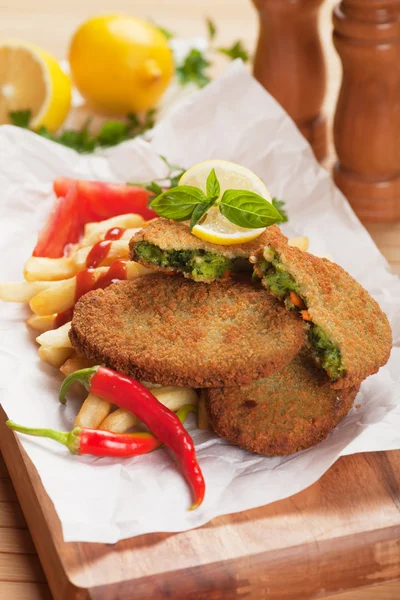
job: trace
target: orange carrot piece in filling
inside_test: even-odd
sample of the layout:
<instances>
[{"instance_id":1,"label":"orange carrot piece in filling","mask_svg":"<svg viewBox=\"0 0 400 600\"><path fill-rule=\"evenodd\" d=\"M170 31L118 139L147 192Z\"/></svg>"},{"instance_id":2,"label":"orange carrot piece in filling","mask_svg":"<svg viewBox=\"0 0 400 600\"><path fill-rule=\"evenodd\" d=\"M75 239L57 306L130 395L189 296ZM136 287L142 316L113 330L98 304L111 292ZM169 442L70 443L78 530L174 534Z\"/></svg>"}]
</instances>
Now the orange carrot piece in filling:
<instances>
[{"instance_id":1,"label":"orange carrot piece in filling","mask_svg":"<svg viewBox=\"0 0 400 600\"><path fill-rule=\"evenodd\" d=\"M299 295L293 291L290 291L289 295L291 303L293 304L297 307L303 309L305 309L305 305L303 301Z\"/></svg>"}]
</instances>

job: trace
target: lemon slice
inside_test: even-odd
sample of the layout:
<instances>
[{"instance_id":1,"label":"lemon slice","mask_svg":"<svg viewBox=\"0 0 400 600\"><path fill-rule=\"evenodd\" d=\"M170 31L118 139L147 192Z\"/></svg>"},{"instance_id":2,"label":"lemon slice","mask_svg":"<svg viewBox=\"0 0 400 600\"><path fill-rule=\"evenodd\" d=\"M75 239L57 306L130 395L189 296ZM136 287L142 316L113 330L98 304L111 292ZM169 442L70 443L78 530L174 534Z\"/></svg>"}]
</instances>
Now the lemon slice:
<instances>
[{"instance_id":1,"label":"lemon slice","mask_svg":"<svg viewBox=\"0 0 400 600\"><path fill-rule=\"evenodd\" d=\"M32 44L17 40L5 40L0 45L0 124L10 123L9 112L31 110L31 116L30 127L35 129L45 125L52 132L60 127L68 114L71 102L71 82L69 78L62 70L55 58L40 48Z\"/></svg>"},{"instance_id":2,"label":"lemon slice","mask_svg":"<svg viewBox=\"0 0 400 600\"><path fill-rule=\"evenodd\" d=\"M210 171L214 169L221 187L221 196L226 189L246 190L254 192L263 197L266 201L271 202L271 197L268 190L260 178L250 170L240 165L231 162L220 160L210 160L197 164L186 171L180 180L178 185L191 185L199 188L206 193L206 181ZM250 229L238 226L231 222L222 215L217 207L212 207L204 219L193 228L192 233L202 240L221 245L239 244L248 242L259 236L266 228Z\"/></svg>"}]
</instances>

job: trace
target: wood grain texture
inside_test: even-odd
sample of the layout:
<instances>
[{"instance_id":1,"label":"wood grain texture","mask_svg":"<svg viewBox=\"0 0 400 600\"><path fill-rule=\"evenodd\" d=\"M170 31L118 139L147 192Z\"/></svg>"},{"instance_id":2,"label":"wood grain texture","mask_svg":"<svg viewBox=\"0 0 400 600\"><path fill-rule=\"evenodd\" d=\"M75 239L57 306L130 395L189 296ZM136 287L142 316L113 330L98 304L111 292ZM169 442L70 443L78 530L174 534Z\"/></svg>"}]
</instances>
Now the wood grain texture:
<instances>
[{"instance_id":1,"label":"wood grain texture","mask_svg":"<svg viewBox=\"0 0 400 600\"><path fill-rule=\"evenodd\" d=\"M0 553L15 554L36 554L35 548L29 532L28 530L13 528L15 527L0 527ZM17 506L13 506L11 510L17 510ZM0 505L0 511L3 509Z\"/></svg>"},{"instance_id":2,"label":"wood grain texture","mask_svg":"<svg viewBox=\"0 0 400 600\"><path fill-rule=\"evenodd\" d=\"M400 578L400 491L400 452L364 454L342 458L311 488L286 500L254 510L215 519L200 529L174 534L153 534L122 541L115 545L62 543L59 521L35 471L16 438L4 425L4 413L0 412L0 434L4 455L19 497L24 499L27 520L39 553L44 559L44 569L56 600L130 600L133 588L138 600L169 598L188 600L238 598L264 598L280 600L315 598L349 589Z\"/></svg>"},{"instance_id":3,"label":"wood grain texture","mask_svg":"<svg viewBox=\"0 0 400 600\"><path fill-rule=\"evenodd\" d=\"M334 125L334 137L338 160L334 170L334 179L362 220L373 222L381 221L387 222L400 220L400 152L398 142L400 130L400 72L398 66L400 59L400 0L343 0L334 12L334 41L343 63L343 79L337 106Z\"/></svg>"},{"instance_id":4,"label":"wood grain texture","mask_svg":"<svg viewBox=\"0 0 400 600\"><path fill-rule=\"evenodd\" d=\"M51 594L47 585L46 584L0 581L0 598L7 600L51 600Z\"/></svg>"},{"instance_id":5,"label":"wood grain texture","mask_svg":"<svg viewBox=\"0 0 400 600\"><path fill-rule=\"evenodd\" d=\"M302 133L310 143L318 160L324 159L327 151L327 131L326 120L321 111L326 91L326 73L324 55L319 32L319 11L323 0L252 0L258 11L260 26L253 70L254 76L272 94L291 116Z\"/></svg>"},{"instance_id":6,"label":"wood grain texture","mask_svg":"<svg viewBox=\"0 0 400 600\"><path fill-rule=\"evenodd\" d=\"M313 578L316 586L329 576L329 586L318 593L312 590L310 598L322 597L326 600L399 600L400 583L378 583L398 577L399 550L398 511L394 507L399 498L399 478L398 452L344 457L314 486L288 500L257 510L216 520L195 532L167 536L134 538L133 548L128 541L112 546L61 543L59 524L48 498L41 491L38 505L35 490L41 488L35 471L20 459L18 465L10 465L23 505L56 600L82 600L91 597L112 600L107 591L99 591L94 582L99 575L99 581L125 579L149 569L149 585L155 585L157 564L163 554L173 554L168 563L168 582L174 565L182 560L179 578L185 579L185 568L190 569L190 580L194 578L193 566L205 553L208 571L205 586L217 586L213 578L222 577L227 586L200 598L238 598L233 586L240 578L239 597L272 600L274 596L268 593L267 577L278 573L276 563L282 560L284 567L280 574L280 587L289 586L290 600L301 600L291 582L290 563L296 552L303 560L303 578ZM126 0L113 0L112 9L117 12L133 12L145 18L150 15L159 23L175 32L189 36L204 34L202 20L205 15L211 15L220 29L218 41L223 46L240 37L253 49L257 33L257 15L249 0L205 0L191 4L184 0L136 0L134 5ZM60 58L64 57L71 32L86 16L111 10L109 0L62 0L20 0L0 4L0 37L13 36L29 39L45 47ZM50 600L50 594L45 583L26 583L26 562L33 560L31 572L36 573L27 530L20 528L23 523L19 507L10 497L8 488L0 492L0 520L7 528L0 527L0 553L8 554L16 581L0 581L0 598L7 600ZM332 118L341 77L341 65L332 45L331 12L336 0L325 0L322 6L322 36L328 70L328 89L324 109L328 119ZM400 274L400 223L388 225L367 225L371 235L396 272ZM250 592L251 566L232 567L225 572L223 564L212 570L209 563L218 565L218 557L239 561L245 545L254 555L261 546L266 555L260 592ZM355 583L349 577L358 577L359 567L353 569L354 559L373 563ZM328 543L330 534L335 541L342 540L338 562L333 564L334 550ZM132 600L140 600L135 587L126 583L121 590ZM8 473L0 457L0 489L9 482ZM329 169L336 159L331 143L326 164ZM169 582L165 597L180 600ZM212 72L216 73L227 64L221 56ZM379 541L372 537L376 521L380 524ZM231 540L233 548L225 548L221 541ZM339 570L344 561L347 575L342 577ZM367 539L357 539L365 527ZM16 447L10 445L11 461ZM66 571L72 579L72 584L66 581ZM4 502L7 516L1 517ZM322 554L328 544L330 554ZM394 537L385 537L391 529ZM320 570L317 563L326 560ZM274 552L273 543L281 546ZM287 536L286 545L279 540ZM8 567L4 577L10 577Z\"/></svg>"}]
</instances>

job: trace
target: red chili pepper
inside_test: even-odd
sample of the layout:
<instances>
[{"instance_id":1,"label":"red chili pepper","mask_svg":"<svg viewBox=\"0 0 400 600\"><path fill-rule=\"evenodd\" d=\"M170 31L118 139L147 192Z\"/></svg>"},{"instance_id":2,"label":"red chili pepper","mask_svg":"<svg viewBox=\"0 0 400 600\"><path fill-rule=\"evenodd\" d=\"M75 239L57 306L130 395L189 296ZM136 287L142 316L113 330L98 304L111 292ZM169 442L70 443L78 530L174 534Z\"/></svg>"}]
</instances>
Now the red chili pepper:
<instances>
[{"instance_id":1,"label":"red chili pepper","mask_svg":"<svg viewBox=\"0 0 400 600\"><path fill-rule=\"evenodd\" d=\"M180 461L184 473L194 492L195 501L190 509L195 509L202 503L205 493L205 482L196 458L193 440L183 426L176 414L160 403L150 391L133 378L101 366L94 367L80 370L70 374L64 381L61 387L59 396L60 402L65 403L65 395L70 385L75 382L79 382L90 392L134 414L143 421L156 437L173 451Z\"/></svg>"},{"instance_id":2,"label":"red chili pepper","mask_svg":"<svg viewBox=\"0 0 400 600\"><path fill-rule=\"evenodd\" d=\"M71 453L81 455L87 454L102 457L132 457L150 452L162 445L162 442L151 433L143 432L123 434L113 433L108 431L98 430L76 427L70 432L63 432L51 429L43 428L30 428L17 424L10 420L5 423L12 430L29 435L50 438L64 445L69 449ZM177 417L181 423L184 423L189 412L196 411L196 407L192 405L185 405L178 410Z\"/></svg>"}]
</instances>

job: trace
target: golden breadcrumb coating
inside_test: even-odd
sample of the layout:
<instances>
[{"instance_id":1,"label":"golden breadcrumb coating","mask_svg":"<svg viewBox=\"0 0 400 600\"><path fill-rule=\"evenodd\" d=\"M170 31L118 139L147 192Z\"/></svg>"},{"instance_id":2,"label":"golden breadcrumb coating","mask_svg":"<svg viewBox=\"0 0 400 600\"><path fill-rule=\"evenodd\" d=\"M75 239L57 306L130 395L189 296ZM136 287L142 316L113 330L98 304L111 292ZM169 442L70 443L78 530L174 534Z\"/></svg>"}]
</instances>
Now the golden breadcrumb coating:
<instances>
[{"instance_id":1,"label":"golden breadcrumb coating","mask_svg":"<svg viewBox=\"0 0 400 600\"><path fill-rule=\"evenodd\" d=\"M300 352L286 367L266 378L260 379L247 386L207 389L207 409L211 423L216 433L231 442L247 450L269 456L280 456L290 454L308 448L324 439L346 415L352 406L359 387L336 390L325 374L305 352Z\"/></svg>"},{"instance_id":2,"label":"golden breadcrumb coating","mask_svg":"<svg viewBox=\"0 0 400 600\"><path fill-rule=\"evenodd\" d=\"M130 281L116 282L104 290L94 290L82 297L75 307L70 336L74 348L86 356L139 379L167 385L202 387L242 384L270 374L286 365L304 344L304 328L297 316L289 313L261 287L257 288L247 282L228 280L211 284L195 283L187 279L160 274L156 274Z\"/></svg>"}]
</instances>

